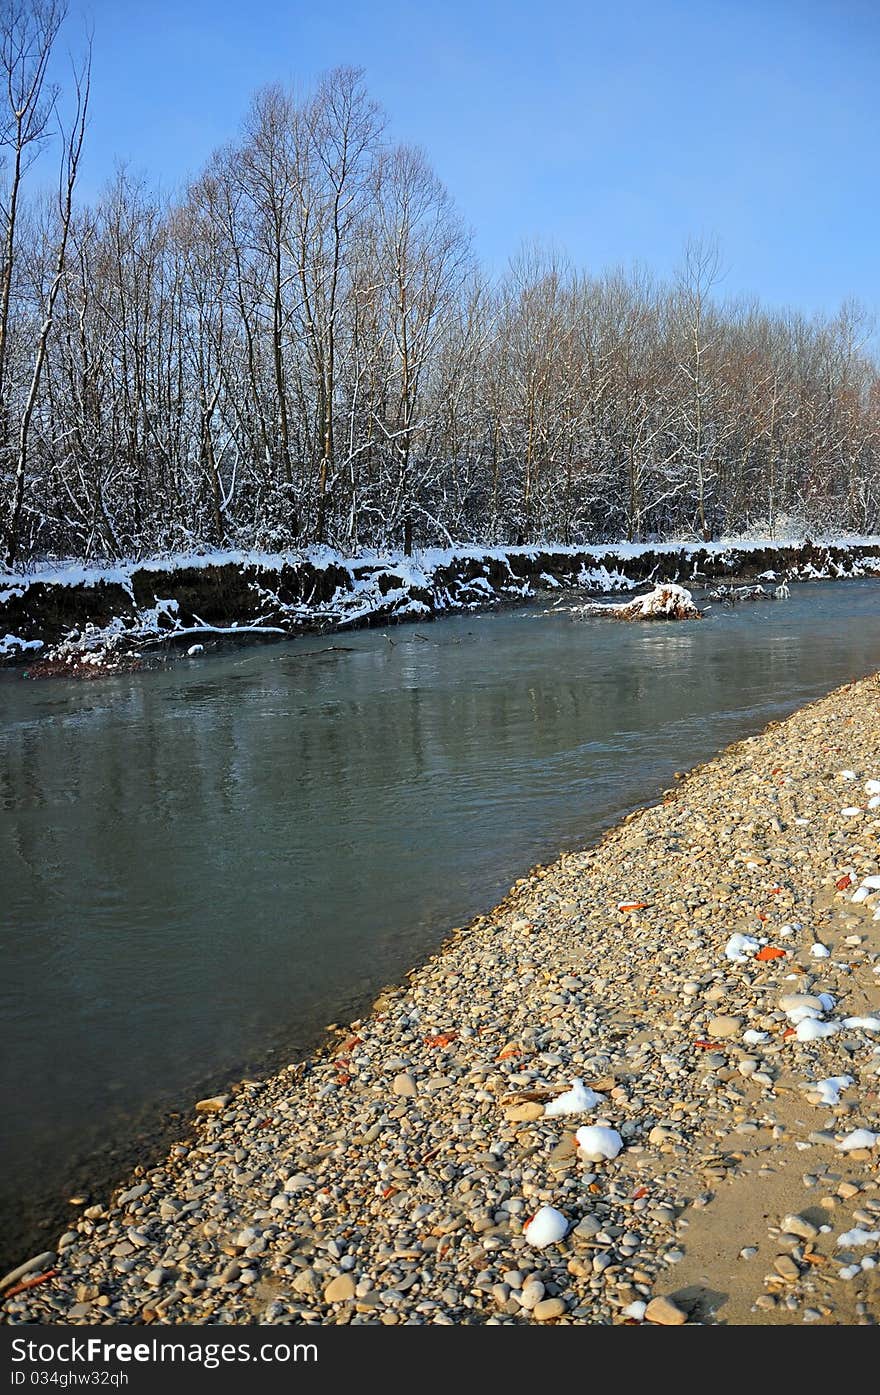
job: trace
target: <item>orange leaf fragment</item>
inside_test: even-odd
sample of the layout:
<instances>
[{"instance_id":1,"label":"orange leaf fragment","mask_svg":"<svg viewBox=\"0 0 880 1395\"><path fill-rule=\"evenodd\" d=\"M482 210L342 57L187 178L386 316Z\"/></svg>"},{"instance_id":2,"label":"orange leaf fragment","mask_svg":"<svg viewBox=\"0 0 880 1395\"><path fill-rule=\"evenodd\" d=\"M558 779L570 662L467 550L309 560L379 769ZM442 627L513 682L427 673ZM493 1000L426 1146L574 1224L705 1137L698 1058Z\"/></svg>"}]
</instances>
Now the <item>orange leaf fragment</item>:
<instances>
[{"instance_id":1,"label":"orange leaf fragment","mask_svg":"<svg viewBox=\"0 0 880 1395\"><path fill-rule=\"evenodd\" d=\"M701 1049L723 1050L724 1048L722 1043L703 1039L697 1039L694 1043L695 1047Z\"/></svg>"},{"instance_id":2,"label":"orange leaf fragment","mask_svg":"<svg viewBox=\"0 0 880 1395\"><path fill-rule=\"evenodd\" d=\"M834 883L837 890L842 891L848 888L852 883L853 879L850 874L845 874Z\"/></svg>"},{"instance_id":3,"label":"orange leaf fragment","mask_svg":"<svg viewBox=\"0 0 880 1395\"><path fill-rule=\"evenodd\" d=\"M521 1049L513 1047L508 1047L500 1052L496 1059L499 1060L513 1059L522 1055Z\"/></svg>"},{"instance_id":4,"label":"orange leaf fragment","mask_svg":"<svg viewBox=\"0 0 880 1395\"><path fill-rule=\"evenodd\" d=\"M786 958L786 952L781 949L769 946L765 946L756 953L755 959L759 961L770 961Z\"/></svg>"},{"instance_id":5,"label":"orange leaf fragment","mask_svg":"<svg viewBox=\"0 0 880 1395\"><path fill-rule=\"evenodd\" d=\"M641 1199L648 1195L648 1188L645 1186L640 1186L633 1194L633 1200Z\"/></svg>"},{"instance_id":6,"label":"orange leaf fragment","mask_svg":"<svg viewBox=\"0 0 880 1395\"><path fill-rule=\"evenodd\" d=\"M425 1045L434 1048L443 1048L449 1045L456 1040L457 1035L454 1031L441 1033L434 1036L426 1036L424 1039Z\"/></svg>"},{"instance_id":7,"label":"orange leaf fragment","mask_svg":"<svg viewBox=\"0 0 880 1395\"><path fill-rule=\"evenodd\" d=\"M783 1040L787 1039L796 1034L796 1029L793 1027L788 1027L783 1033Z\"/></svg>"},{"instance_id":8,"label":"orange leaf fragment","mask_svg":"<svg viewBox=\"0 0 880 1395\"><path fill-rule=\"evenodd\" d=\"M599 1184L595 1182L590 1183L588 1189L590 1193L595 1194L601 1194L601 1188Z\"/></svg>"},{"instance_id":9,"label":"orange leaf fragment","mask_svg":"<svg viewBox=\"0 0 880 1395\"><path fill-rule=\"evenodd\" d=\"M619 912L629 912L651 907L652 903L639 902L625 902L619 903L617 908Z\"/></svg>"}]
</instances>

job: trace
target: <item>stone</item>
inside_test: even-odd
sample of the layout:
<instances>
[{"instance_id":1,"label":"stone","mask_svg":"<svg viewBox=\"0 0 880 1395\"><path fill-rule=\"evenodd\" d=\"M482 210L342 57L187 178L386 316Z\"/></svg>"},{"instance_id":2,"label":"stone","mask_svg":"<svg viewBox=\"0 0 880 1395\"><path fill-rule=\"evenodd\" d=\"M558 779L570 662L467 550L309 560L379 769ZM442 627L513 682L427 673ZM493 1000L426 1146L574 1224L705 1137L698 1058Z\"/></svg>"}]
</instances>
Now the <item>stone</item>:
<instances>
[{"instance_id":1,"label":"stone","mask_svg":"<svg viewBox=\"0 0 880 1395\"><path fill-rule=\"evenodd\" d=\"M657 1296L648 1303L644 1315L645 1320L652 1323L662 1325L684 1325L687 1321L687 1314L672 1299L662 1296Z\"/></svg>"},{"instance_id":2,"label":"stone","mask_svg":"<svg viewBox=\"0 0 880 1395\"><path fill-rule=\"evenodd\" d=\"M392 1083L392 1093L398 1096L407 1097L412 1097L417 1095L417 1085L414 1077L407 1072L396 1075Z\"/></svg>"},{"instance_id":3,"label":"stone","mask_svg":"<svg viewBox=\"0 0 880 1395\"><path fill-rule=\"evenodd\" d=\"M543 1117L545 1108L538 1102L525 1102L505 1109L505 1117L508 1122L532 1122Z\"/></svg>"},{"instance_id":4,"label":"stone","mask_svg":"<svg viewBox=\"0 0 880 1395\"><path fill-rule=\"evenodd\" d=\"M799 1214L789 1214L784 1217L781 1223L783 1231L807 1240L815 1239L819 1233L819 1227L805 1217Z\"/></svg>"},{"instance_id":5,"label":"stone","mask_svg":"<svg viewBox=\"0 0 880 1395\"><path fill-rule=\"evenodd\" d=\"M295 1195L313 1189L316 1184L315 1179L307 1174L303 1173L297 1173L286 1179L283 1188L284 1194Z\"/></svg>"},{"instance_id":6,"label":"stone","mask_svg":"<svg viewBox=\"0 0 880 1395\"><path fill-rule=\"evenodd\" d=\"M788 1282L796 1282L800 1277L800 1269L796 1262L789 1255L778 1255L773 1262L773 1266L777 1274Z\"/></svg>"},{"instance_id":7,"label":"stone","mask_svg":"<svg viewBox=\"0 0 880 1395\"><path fill-rule=\"evenodd\" d=\"M338 1276L330 1281L324 1289L324 1301L328 1303L342 1302L353 1300L355 1296L356 1284L352 1276L346 1273Z\"/></svg>"},{"instance_id":8,"label":"stone","mask_svg":"<svg viewBox=\"0 0 880 1395\"><path fill-rule=\"evenodd\" d=\"M317 1296L319 1289L318 1277L312 1268L308 1268L299 1272L292 1281L291 1287L296 1293L308 1296Z\"/></svg>"},{"instance_id":9,"label":"stone","mask_svg":"<svg viewBox=\"0 0 880 1395\"><path fill-rule=\"evenodd\" d=\"M563 1316L566 1311L566 1304L560 1297L541 1300L532 1311L533 1318L540 1322L552 1320Z\"/></svg>"},{"instance_id":10,"label":"stone","mask_svg":"<svg viewBox=\"0 0 880 1395\"><path fill-rule=\"evenodd\" d=\"M718 1015L710 1018L707 1028L707 1034L712 1039L723 1039L732 1037L738 1034L742 1025L742 1018L730 1015Z\"/></svg>"},{"instance_id":11,"label":"stone","mask_svg":"<svg viewBox=\"0 0 880 1395\"><path fill-rule=\"evenodd\" d=\"M596 1217L589 1215L581 1220L572 1232L574 1236L583 1239L590 1239L597 1235L602 1229L601 1224Z\"/></svg>"},{"instance_id":12,"label":"stone","mask_svg":"<svg viewBox=\"0 0 880 1395\"><path fill-rule=\"evenodd\" d=\"M519 1297L520 1306L528 1310L532 1310L544 1298L545 1292L544 1284L538 1280L532 1280L525 1284Z\"/></svg>"},{"instance_id":13,"label":"stone","mask_svg":"<svg viewBox=\"0 0 880 1395\"><path fill-rule=\"evenodd\" d=\"M230 1094L224 1094L213 1097L206 1098L196 1102L195 1107L196 1112L207 1114L214 1114L222 1112L231 1099Z\"/></svg>"}]
</instances>

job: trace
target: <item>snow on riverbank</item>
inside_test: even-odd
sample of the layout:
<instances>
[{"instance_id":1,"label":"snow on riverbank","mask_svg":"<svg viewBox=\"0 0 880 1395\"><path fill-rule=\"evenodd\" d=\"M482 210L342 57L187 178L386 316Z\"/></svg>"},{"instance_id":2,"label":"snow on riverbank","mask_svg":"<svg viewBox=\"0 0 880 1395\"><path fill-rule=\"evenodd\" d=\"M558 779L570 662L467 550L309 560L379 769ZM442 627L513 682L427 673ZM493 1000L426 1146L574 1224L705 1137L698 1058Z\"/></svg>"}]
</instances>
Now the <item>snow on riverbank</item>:
<instances>
[{"instance_id":1,"label":"snow on riverbank","mask_svg":"<svg viewBox=\"0 0 880 1395\"><path fill-rule=\"evenodd\" d=\"M810 539L728 538L709 543L690 541L569 545L547 541L526 546L489 547L467 544L418 550L408 559L402 552L366 551L350 557L326 545L279 553L220 549L125 561L109 566L91 566L78 562L36 564L30 571L19 573L0 569L0 606L13 593L20 594L32 584L93 587L100 584L117 584L130 591L135 572L172 573L184 570L228 567L251 568L270 572L305 563L317 568L341 567L354 573L364 568L404 573L411 585L425 584L436 571L462 561L491 560L502 562L510 558L534 559L547 554L562 558L591 557L629 562L649 555L723 559L732 553L777 552L783 554L811 547L817 550L830 549L857 554L864 549L874 549L880 554L880 535L845 535ZM599 590L604 572L611 581L615 575L597 564L596 575ZM872 570L880 572L880 555Z\"/></svg>"},{"instance_id":2,"label":"snow on riverbank","mask_svg":"<svg viewBox=\"0 0 880 1395\"><path fill-rule=\"evenodd\" d=\"M87 667L93 673L105 640L117 666L124 651L203 638L294 635L306 631L386 624L521 599L563 587L598 595L632 590L642 585L708 584L721 578L749 576L785 581L880 574L880 537L848 537L825 541L775 542L760 539L724 540L709 544L686 542L573 546L550 544L508 548L465 546L426 550L413 555L366 553L350 558L324 546L293 553L214 551L91 568L77 563L41 567L27 574L0 573L0 660L30 659L39 646L39 664L77 666L88 654Z\"/></svg>"}]
</instances>

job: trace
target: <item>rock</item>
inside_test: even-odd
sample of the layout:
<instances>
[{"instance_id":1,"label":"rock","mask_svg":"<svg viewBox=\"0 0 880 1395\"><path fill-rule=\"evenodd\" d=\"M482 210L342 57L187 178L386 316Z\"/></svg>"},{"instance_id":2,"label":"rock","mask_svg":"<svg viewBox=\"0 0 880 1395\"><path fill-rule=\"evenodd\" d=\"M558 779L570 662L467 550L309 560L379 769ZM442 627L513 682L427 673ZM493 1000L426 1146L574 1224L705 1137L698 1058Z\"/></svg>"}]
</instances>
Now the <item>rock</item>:
<instances>
[{"instance_id":1,"label":"rock","mask_svg":"<svg viewBox=\"0 0 880 1395\"><path fill-rule=\"evenodd\" d=\"M566 1311L566 1304L562 1299L557 1297L543 1300L536 1304L532 1314L534 1319L540 1322L552 1320L563 1316Z\"/></svg>"},{"instance_id":2,"label":"rock","mask_svg":"<svg viewBox=\"0 0 880 1395\"><path fill-rule=\"evenodd\" d=\"M140 1183L121 1193L118 1197L116 1201L117 1206L122 1207L128 1206L132 1202L139 1199L148 1193L149 1187L147 1183Z\"/></svg>"},{"instance_id":3,"label":"rock","mask_svg":"<svg viewBox=\"0 0 880 1395\"><path fill-rule=\"evenodd\" d=\"M654 1146L658 1146L675 1141L678 1136L674 1130L664 1126L656 1125L651 1130L648 1136L648 1142Z\"/></svg>"},{"instance_id":4,"label":"rock","mask_svg":"<svg viewBox=\"0 0 880 1395\"><path fill-rule=\"evenodd\" d=\"M710 1038L724 1039L736 1036L739 1032L742 1025L742 1018L730 1015L718 1015L710 1018L707 1028L707 1033Z\"/></svg>"},{"instance_id":5,"label":"rock","mask_svg":"<svg viewBox=\"0 0 880 1395\"><path fill-rule=\"evenodd\" d=\"M545 1294L545 1287L543 1283L537 1280L532 1280L525 1284L519 1297L519 1303L521 1307L529 1311L533 1310L542 1300Z\"/></svg>"},{"instance_id":6,"label":"rock","mask_svg":"<svg viewBox=\"0 0 880 1395\"><path fill-rule=\"evenodd\" d=\"M293 1279L291 1286L296 1293L308 1296L316 1296L319 1292L319 1282L315 1270L308 1268L299 1272Z\"/></svg>"},{"instance_id":7,"label":"rock","mask_svg":"<svg viewBox=\"0 0 880 1395\"><path fill-rule=\"evenodd\" d=\"M668 1297L657 1296L648 1303L644 1313L644 1319L649 1322L661 1325L684 1325L687 1321L687 1314Z\"/></svg>"},{"instance_id":8,"label":"rock","mask_svg":"<svg viewBox=\"0 0 880 1395\"><path fill-rule=\"evenodd\" d=\"M213 1114L222 1112L231 1099L230 1094L224 1094L213 1097L206 1098L196 1102L195 1107L196 1112L208 1114Z\"/></svg>"},{"instance_id":9,"label":"rock","mask_svg":"<svg viewBox=\"0 0 880 1395\"><path fill-rule=\"evenodd\" d=\"M588 1239L592 1238L600 1232L602 1228L601 1224L595 1216L585 1216L574 1229L573 1234L582 1239Z\"/></svg>"},{"instance_id":10,"label":"rock","mask_svg":"<svg viewBox=\"0 0 880 1395\"><path fill-rule=\"evenodd\" d=\"M296 1173L290 1177L284 1182L283 1189L284 1193L291 1195L295 1195L313 1189L316 1185L315 1179L307 1174L303 1173Z\"/></svg>"},{"instance_id":11,"label":"rock","mask_svg":"<svg viewBox=\"0 0 880 1395\"><path fill-rule=\"evenodd\" d=\"M508 1122L532 1122L543 1117L545 1108L538 1102L525 1102L505 1109L505 1117Z\"/></svg>"},{"instance_id":12,"label":"rock","mask_svg":"<svg viewBox=\"0 0 880 1395\"><path fill-rule=\"evenodd\" d=\"M796 1282L800 1277L800 1269L796 1262L788 1255L778 1255L773 1262L773 1266L777 1274L787 1281L792 1282Z\"/></svg>"},{"instance_id":13,"label":"rock","mask_svg":"<svg viewBox=\"0 0 880 1395\"><path fill-rule=\"evenodd\" d=\"M788 1214L783 1218L781 1225L784 1232L809 1240L816 1238L819 1234L819 1227L805 1217L799 1214Z\"/></svg>"},{"instance_id":14,"label":"rock","mask_svg":"<svg viewBox=\"0 0 880 1395\"><path fill-rule=\"evenodd\" d=\"M351 1275L346 1273L338 1276L330 1281L324 1289L324 1302L331 1303L354 1300L356 1287L355 1281Z\"/></svg>"},{"instance_id":15,"label":"rock","mask_svg":"<svg viewBox=\"0 0 880 1395\"><path fill-rule=\"evenodd\" d=\"M401 1073L396 1076L392 1083L392 1091L396 1096L412 1097L417 1095L417 1085L414 1077L408 1073Z\"/></svg>"}]
</instances>

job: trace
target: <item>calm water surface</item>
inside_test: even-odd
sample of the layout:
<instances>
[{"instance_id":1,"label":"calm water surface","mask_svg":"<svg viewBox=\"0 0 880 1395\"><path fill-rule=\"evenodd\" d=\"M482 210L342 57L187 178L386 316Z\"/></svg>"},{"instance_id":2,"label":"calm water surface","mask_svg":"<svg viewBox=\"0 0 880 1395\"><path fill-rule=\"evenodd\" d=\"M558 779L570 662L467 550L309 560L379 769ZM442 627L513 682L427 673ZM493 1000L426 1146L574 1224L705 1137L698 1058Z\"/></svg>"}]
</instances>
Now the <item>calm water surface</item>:
<instances>
[{"instance_id":1,"label":"calm water surface","mask_svg":"<svg viewBox=\"0 0 880 1395\"><path fill-rule=\"evenodd\" d=\"M162 1107L182 1106L255 1063L283 1062L312 1045L326 1022L356 1015L379 986L397 979L457 925L493 903L529 866L591 839L629 808L656 795L673 773L851 677L880 666L880 582L862 581L793 586L790 601L713 611L703 623L628 627L521 609L395 630L307 640L188 661L169 669L88 683L0 681L0 838L2 1231L8 1234L48 1196L64 1197L93 1148L126 1140Z\"/></svg>"}]
</instances>

